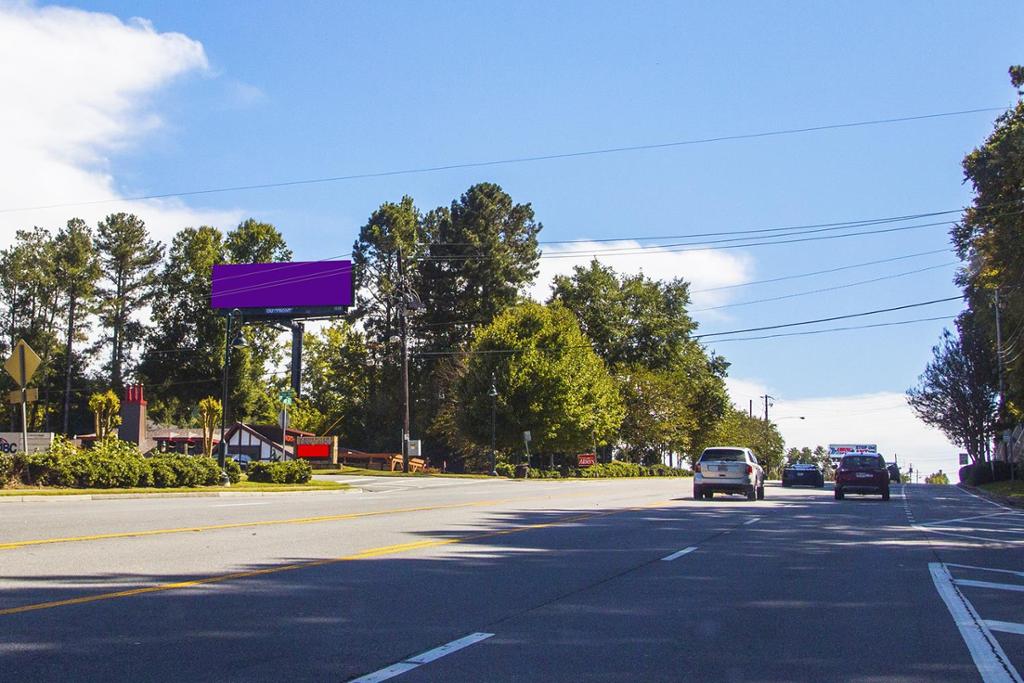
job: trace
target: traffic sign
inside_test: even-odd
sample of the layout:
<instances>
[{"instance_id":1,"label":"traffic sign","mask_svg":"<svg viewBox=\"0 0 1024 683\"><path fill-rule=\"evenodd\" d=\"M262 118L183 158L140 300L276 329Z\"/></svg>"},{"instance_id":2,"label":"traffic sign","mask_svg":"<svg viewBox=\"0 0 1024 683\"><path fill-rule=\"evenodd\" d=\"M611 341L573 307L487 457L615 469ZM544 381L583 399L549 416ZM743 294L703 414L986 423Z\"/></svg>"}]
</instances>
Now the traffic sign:
<instances>
[{"instance_id":1,"label":"traffic sign","mask_svg":"<svg viewBox=\"0 0 1024 683\"><path fill-rule=\"evenodd\" d=\"M38 401L38 388L27 388L25 391L24 401L31 403ZM20 389L9 392L9 403L14 404L19 404L22 400L22 392Z\"/></svg>"},{"instance_id":2,"label":"traffic sign","mask_svg":"<svg viewBox=\"0 0 1024 683\"><path fill-rule=\"evenodd\" d=\"M279 399L284 405L288 406L292 405L294 397L294 390L289 388L284 390L280 391L279 395Z\"/></svg>"},{"instance_id":3,"label":"traffic sign","mask_svg":"<svg viewBox=\"0 0 1024 683\"><path fill-rule=\"evenodd\" d=\"M12 351L11 355L4 364L4 368L20 387L24 388L31 379L41 363L41 359L24 340L20 339Z\"/></svg>"}]
</instances>

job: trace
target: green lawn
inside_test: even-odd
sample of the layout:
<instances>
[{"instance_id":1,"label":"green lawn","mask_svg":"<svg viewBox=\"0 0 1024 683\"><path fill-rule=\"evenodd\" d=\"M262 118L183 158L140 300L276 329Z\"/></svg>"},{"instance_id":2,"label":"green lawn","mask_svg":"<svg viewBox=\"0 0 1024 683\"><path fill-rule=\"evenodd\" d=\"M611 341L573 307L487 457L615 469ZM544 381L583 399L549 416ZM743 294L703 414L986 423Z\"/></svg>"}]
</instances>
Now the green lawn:
<instances>
[{"instance_id":1,"label":"green lawn","mask_svg":"<svg viewBox=\"0 0 1024 683\"><path fill-rule=\"evenodd\" d=\"M306 484L276 484L243 481L229 487L214 486L204 487L91 489L44 487L25 487L0 489L0 496L19 496L32 495L47 496L115 494L154 494L232 491L239 492L283 492L321 490L341 490L349 488L348 484L337 482L313 480Z\"/></svg>"},{"instance_id":2,"label":"green lawn","mask_svg":"<svg viewBox=\"0 0 1024 683\"><path fill-rule=\"evenodd\" d=\"M1024 481L1019 480L1013 481L1003 481L990 483L981 485L980 488L992 493L1015 499L1015 500L1024 501Z\"/></svg>"}]
</instances>

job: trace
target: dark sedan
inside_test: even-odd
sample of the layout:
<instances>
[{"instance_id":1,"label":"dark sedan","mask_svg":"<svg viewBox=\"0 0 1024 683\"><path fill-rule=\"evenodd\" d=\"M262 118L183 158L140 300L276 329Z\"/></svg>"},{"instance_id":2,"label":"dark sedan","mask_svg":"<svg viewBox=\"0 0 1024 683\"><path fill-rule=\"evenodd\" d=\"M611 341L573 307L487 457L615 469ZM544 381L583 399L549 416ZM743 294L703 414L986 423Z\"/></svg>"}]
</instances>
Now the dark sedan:
<instances>
[{"instance_id":1,"label":"dark sedan","mask_svg":"<svg viewBox=\"0 0 1024 683\"><path fill-rule=\"evenodd\" d=\"M785 467L782 474L782 487L797 486L812 486L823 489L825 480L824 474L818 466L813 464L793 464Z\"/></svg>"},{"instance_id":2,"label":"dark sedan","mask_svg":"<svg viewBox=\"0 0 1024 683\"><path fill-rule=\"evenodd\" d=\"M881 455L874 454L865 454L861 455L847 455L843 457L836 474L835 489L835 498L842 501L847 493L865 494L880 494L883 500L889 501L890 497L890 474Z\"/></svg>"}]
</instances>

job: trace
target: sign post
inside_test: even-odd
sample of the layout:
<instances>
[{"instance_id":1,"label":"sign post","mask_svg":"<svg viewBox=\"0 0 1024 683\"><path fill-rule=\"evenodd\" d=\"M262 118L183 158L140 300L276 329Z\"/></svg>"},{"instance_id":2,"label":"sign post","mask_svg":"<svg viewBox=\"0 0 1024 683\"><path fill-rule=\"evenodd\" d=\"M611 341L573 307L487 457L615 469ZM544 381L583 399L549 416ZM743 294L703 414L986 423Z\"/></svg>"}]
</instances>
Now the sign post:
<instances>
[{"instance_id":1,"label":"sign post","mask_svg":"<svg viewBox=\"0 0 1024 683\"><path fill-rule=\"evenodd\" d=\"M27 384L41 364L41 358L21 338L15 346L11 355L3 365L10 376L19 384L22 422L22 445L23 451L28 452L27 421L27 404L29 397L26 390Z\"/></svg>"}]
</instances>

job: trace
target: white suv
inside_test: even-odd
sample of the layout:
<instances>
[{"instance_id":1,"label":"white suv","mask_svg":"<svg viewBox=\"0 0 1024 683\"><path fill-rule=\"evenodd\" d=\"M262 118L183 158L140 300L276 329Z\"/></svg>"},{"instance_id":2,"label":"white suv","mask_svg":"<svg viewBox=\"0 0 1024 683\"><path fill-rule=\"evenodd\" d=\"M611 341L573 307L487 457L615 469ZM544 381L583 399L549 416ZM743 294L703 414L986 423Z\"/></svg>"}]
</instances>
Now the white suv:
<instances>
[{"instance_id":1,"label":"white suv","mask_svg":"<svg viewBox=\"0 0 1024 683\"><path fill-rule=\"evenodd\" d=\"M704 450L694 467L693 497L697 500L713 498L714 492L734 493L745 494L749 500L760 500L764 498L764 473L753 451L748 448L738 447L712 447Z\"/></svg>"}]
</instances>

